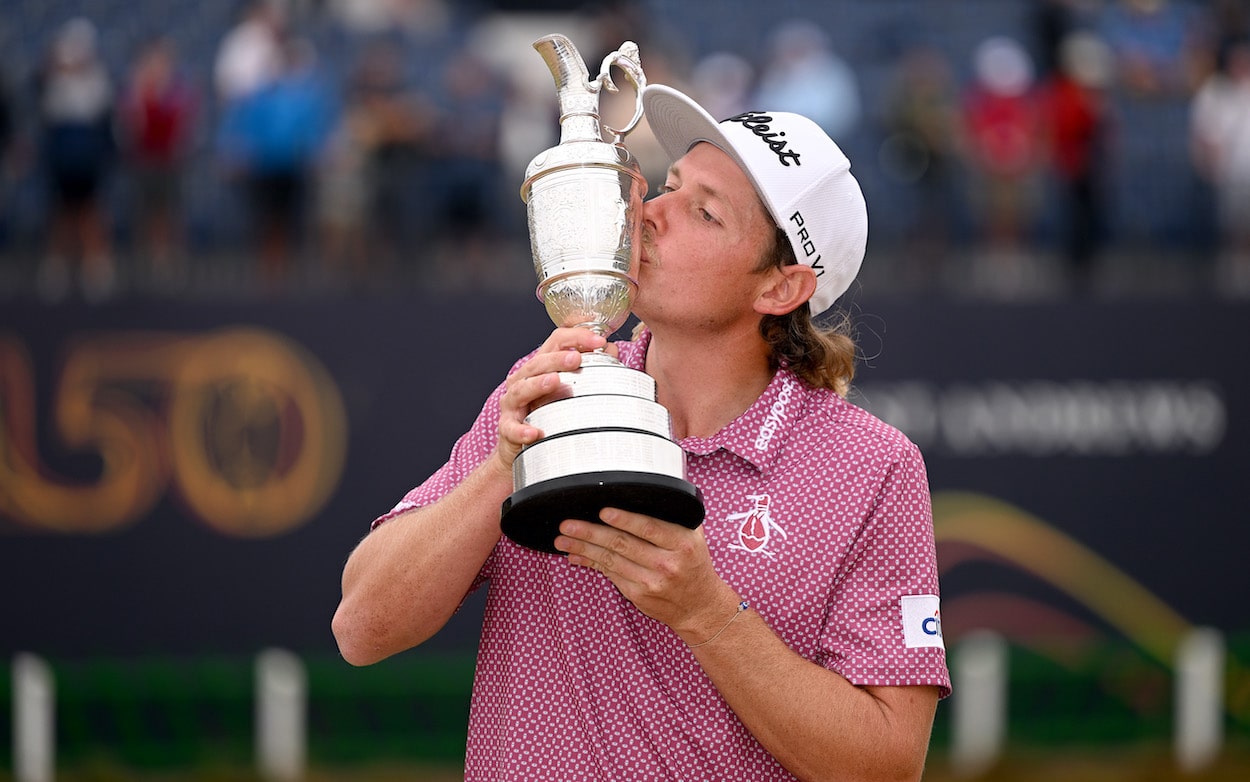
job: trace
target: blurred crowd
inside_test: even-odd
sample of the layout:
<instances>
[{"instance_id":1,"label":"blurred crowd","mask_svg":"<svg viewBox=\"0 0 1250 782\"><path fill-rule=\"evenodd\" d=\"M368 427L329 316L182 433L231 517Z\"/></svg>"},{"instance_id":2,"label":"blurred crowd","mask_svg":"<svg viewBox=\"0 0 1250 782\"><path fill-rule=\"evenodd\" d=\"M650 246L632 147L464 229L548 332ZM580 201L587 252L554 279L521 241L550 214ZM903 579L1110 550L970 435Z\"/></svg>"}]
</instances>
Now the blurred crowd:
<instances>
[{"instance_id":1,"label":"blurred crowd","mask_svg":"<svg viewBox=\"0 0 1250 782\"><path fill-rule=\"evenodd\" d=\"M1250 0L1031 0L1019 30L989 31L961 56L919 36L898 45L887 74L869 80L854 52L838 51L828 25L806 18L778 18L752 51L730 51L698 43L698 32L665 24L662 4L618 0L568 12L566 30L527 26L524 11L444 0L252 0L238 7L216 42L212 63L188 59L171 32L131 42L121 68L110 67L99 20L73 14L50 29L41 59L26 72L0 74L0 297L36 296L48 302L215 291L282 294L475 286L517 288L533 281L519 181L528 158L558 141L554 86L528 45L535 31L569 33L594 73L602 57L626 39L639 41L648 80L685 88L720 118L757 106L807 113L847 147L869 195L874 263L889 272L883 286L922 291L949 289L1002 298L1106 291L1107 258L1142 251L1115 234L1113 172L1127 106L1183 105L1185 138L1169 139L1210 201L1210 236L1194 235L1184 253L1190 288L1250 297ZM664 165L644 127L627 139L655 185ZM631 89L604 98L604 114L633 113Z\"/></svg>"}]
</instances>

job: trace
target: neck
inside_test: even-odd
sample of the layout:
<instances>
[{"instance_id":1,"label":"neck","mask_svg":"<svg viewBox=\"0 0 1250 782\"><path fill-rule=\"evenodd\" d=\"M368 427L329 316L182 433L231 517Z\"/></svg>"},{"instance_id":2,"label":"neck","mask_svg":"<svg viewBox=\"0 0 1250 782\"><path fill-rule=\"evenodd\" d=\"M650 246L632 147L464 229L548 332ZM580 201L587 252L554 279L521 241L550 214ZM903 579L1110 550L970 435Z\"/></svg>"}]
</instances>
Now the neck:
<instances>
[{"instance_id":1,"label":"neck","mask_svg":"<svg viewBox=\"0 0 1250 782\"><path fill-rule=\"evenodd\" d=\"M757 333L737 337L719 336L714 344L703 337L687 340L675 335L653 335L646 357L646 372L656 379L658 401L670 412L674 438L679 439L691 436L707 438L715 434L749 408L766 388L772 378L766 345Z\"/></svg>"}]
</instances>

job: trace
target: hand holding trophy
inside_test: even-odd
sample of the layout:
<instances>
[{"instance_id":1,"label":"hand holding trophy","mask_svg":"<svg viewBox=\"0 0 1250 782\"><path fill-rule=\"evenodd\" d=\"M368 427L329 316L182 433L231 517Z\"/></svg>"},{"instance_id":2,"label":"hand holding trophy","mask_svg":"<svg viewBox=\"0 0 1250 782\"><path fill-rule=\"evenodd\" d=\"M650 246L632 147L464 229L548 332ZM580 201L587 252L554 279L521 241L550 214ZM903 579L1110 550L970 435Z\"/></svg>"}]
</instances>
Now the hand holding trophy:
<instances>
[{"instance_id":1,"label":"hand holding trophy","mask_svg":"<svg viewBox=\"0 0 1250 782\"><path fill-rule=\"evenodd\" d=\"M594 82L572 42L554 33L533 43L555 77L560 113L561 143L537 155L528 166L520 197L526 202L532 253L538 280L537 294L556 326L584 326L606 337L616 331L629 316L637 286L632 274L638 260L641 205L647 188L637 161L622 141L642 117L641 92L646 82L634 43L627 42L605 58ZM584 354L580 370L561 373L561 394L530 413L526 420L545 434L518 454L513 465L514 492L502 505L501 529L511 540L539 551L557 553L553 545L561 521L572 518L596 520L602 507L616 507L697 528L705 511L698 488L686 480L684 451L672 440L669 412L656 401L655 379L602 352ZM601 125L599 110L600 89L617 90L609 72L614 65L624 72L638 94L634 116L622 130ZM605 130L613 140L603 141Z\"/></svg>"}]
</instances>

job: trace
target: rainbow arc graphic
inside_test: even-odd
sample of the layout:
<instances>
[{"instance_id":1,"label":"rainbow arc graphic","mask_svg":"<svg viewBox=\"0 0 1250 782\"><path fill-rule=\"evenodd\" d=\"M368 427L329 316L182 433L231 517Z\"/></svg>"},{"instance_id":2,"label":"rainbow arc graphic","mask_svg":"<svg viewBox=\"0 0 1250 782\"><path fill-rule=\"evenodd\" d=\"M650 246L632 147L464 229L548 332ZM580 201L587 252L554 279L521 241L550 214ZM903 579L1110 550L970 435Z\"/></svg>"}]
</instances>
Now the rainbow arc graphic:
<instances>
[{"instance_id":1,"label":"rainbow arc graphic","mask_svg":"<svg viewBox=\"0 0 1250 782\"><path fill-rule=\"evenodd\" d=\"M965 492L936 492L932 498L939 566L943 577L966 565L985 562L1017 570L1058 591L1169 671L1174 669L1177 646L1195 627L1154 593L1093 550L1026 511L1001 500L984 495ZM948 639L957 641L959 633L983 628L998 631L1014 643L1048 655L1040 640L1047 633L1091 638L1104 632L1086 617L1024 596L1002 592L979 592L943 598L943 617ZM1242 723L1250 726L1250 674L1230 656L1227 671L1229 714Z\"/></svg>"}]
</instances>

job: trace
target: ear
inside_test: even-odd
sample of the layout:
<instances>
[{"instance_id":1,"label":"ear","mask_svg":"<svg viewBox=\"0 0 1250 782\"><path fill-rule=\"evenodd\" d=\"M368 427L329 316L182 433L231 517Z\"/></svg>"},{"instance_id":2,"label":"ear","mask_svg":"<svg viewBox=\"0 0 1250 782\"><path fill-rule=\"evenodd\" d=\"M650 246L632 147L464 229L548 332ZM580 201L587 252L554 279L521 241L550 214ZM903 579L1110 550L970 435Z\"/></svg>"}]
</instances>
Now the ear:
<instances>
[{"instance_id":1,"label":"ear","mask_svg":"<svg viewBox=\"0 0 1250 782\"><path fill-rule=\"evenodd\" d=\"M816 273L812 268L803 264L791 264L768 271L768 284L758 295L754 305L755 311L761 314L784 315L807 303L816 290Z\"/></svg>"}]
</instances>

